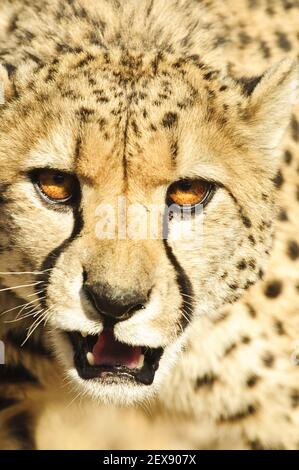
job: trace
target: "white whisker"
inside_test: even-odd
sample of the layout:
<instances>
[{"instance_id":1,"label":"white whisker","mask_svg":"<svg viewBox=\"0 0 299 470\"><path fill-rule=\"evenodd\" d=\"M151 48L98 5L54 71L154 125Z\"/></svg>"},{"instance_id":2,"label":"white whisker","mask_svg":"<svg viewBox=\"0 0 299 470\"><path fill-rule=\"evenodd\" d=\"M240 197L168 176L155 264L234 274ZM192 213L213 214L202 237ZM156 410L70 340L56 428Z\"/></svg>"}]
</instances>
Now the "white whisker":
<instances>
[{"instance_id":1,"label":"white whisker","mask_svg":"<svg viewBox=\"0 0 299 470\"><path fill-rule=\"evenodd\" d=\"M43 271L35 271L13 272L14 271L8 272L0 272L0 275L21 275L26 274L37 275L41 275L48 271L52 270L54 268L50 268Z\"/></svg>"},{"instance_id":2,"label":"white whisker","mask_svg":"<svg viewBox=\"0 0 299 470\"><path fill-rule=\"evenodd\" d=\"M31 284L27 284L21 285L10 287L0 289L0 292L8 291L11 290L24 288L31 287L35 286L43 282L44 281L38 281L36 282Z\"/></svg>"},{"instance_id":3,"label":"white whisker","mask_svg":"<svg viewBox=\"0 0 299 470\"><path fill-rule=\"evenodd\" d=\"M44 290L40 290L40 291L27 295L26 297L31 297L36 296L42 293L44 293Z\"/></svg>"},{"instance_id":4,"label":"white whisker","mask_svg":"<svg viewBox=\"0 0 299 470\"><path fill-rule=\"evenodd\" d=\"M7 310L3 312L1 312L0 316L3 316L5 314L15 310L19 308L21 309L22 307L27 308L30 304L38 301L38 299L34 300L30 302L25 303L21 305L18 305Z\"/></svg>"},{"instance_id":5,"label":"white whisker","mask_svg":"<svg viewBox=\"0 0 299 470\"><path fill-rule=\"evenodd\" d=\"M46 318L45 318L50 310L53 308L51 307L41 313L40 317L37 318L29 328L28 331L27 335L25 339L21 345L22 346L25 344L33 333L38 327L42 322L46 320Z\"/></svg>"}]
</instances>

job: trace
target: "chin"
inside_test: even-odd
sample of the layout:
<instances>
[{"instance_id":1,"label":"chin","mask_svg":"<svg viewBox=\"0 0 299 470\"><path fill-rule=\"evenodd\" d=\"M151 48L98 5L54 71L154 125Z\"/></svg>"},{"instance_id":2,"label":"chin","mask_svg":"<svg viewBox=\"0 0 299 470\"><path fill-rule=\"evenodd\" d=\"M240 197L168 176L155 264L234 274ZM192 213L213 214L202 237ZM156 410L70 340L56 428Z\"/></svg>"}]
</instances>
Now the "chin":
<instances>
[{"instance_id":1,"label":"chin","mask_svg":"<svg viewBox=\"0 0 299 470\"><path fill-rule=\"evenodd\" d=\"M134 346L120 342L115 338L112 330L108 328L97 335L86 335L76 331L58 331L52 332L52 341L56 355L64 370L72 387L82 396L89 396L93 399L102 403L123 406L141 403L152 399L156 396L163 381L167 379L174 365L177 361L184 344L184 335L165 347L151 348L145 345Z\"/></svg>"}]
</instances>

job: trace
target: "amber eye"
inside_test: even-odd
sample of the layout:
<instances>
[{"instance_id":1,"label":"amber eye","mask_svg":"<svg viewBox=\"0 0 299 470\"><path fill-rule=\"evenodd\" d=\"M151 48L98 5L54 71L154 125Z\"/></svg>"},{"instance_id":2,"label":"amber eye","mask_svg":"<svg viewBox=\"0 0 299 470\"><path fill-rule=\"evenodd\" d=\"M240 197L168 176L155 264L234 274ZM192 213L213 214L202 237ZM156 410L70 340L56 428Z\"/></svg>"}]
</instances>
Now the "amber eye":
<instances>
[{"instance_id":1,"label":"amber eye","mask_svg":"<svg viewBox=\"0 0 299 470\"><path fill-rule=\"evenodd\" d=\"M193 180L189 179L185 179L173 183L168 190L168 200L170 204L176 204L180 206L188 205L189 206L194 206L201 203L203 204L207 199L208 195L211 193L212 185L210 182L200 179Z\"/></svg>"},{"instance_id":2,"label":"amber eye","mask_svg":"<svg viewBox=\"0 0 299 470\"><path fill-rule=\"evenodd\" d=\"M69 203L73 198L75 194L76 190L77 182L76 178L72 175L67 173L56 170L43 169L35 172L34 177L35 183L38 187L42 194L53 202L58 203Z\"/></svg>"}]
</instances>

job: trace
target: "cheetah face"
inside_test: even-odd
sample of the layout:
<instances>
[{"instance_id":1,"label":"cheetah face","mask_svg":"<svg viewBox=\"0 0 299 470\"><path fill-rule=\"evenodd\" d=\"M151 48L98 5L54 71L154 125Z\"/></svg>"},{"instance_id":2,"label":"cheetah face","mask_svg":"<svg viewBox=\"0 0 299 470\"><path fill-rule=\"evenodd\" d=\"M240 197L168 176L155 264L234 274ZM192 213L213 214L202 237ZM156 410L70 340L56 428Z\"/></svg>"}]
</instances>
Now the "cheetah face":
<instances>
[{"instance_id":1,"label":"cheetah face","mask_svg":"<svg viewBox=\"0 0 299 470\"><path fill-rule=\"evenodd\" d=\"M35 273L29 282L26 276L19 292L26 300L36 293L40 308L40 321L58 358L67 374L83 393L88 393L97 399L126 403L150 397L158 388L176 362L192 327L193 318L203 315L217 315L222 307L237 300L244 291L261 277L271 244L274 178L279 162L276 150L289 120L297 71L295 65L285 62L266 73L254 90L246 94L241 85L200 64L169 57L155 62L153 57L139 59L136 68L121 64L119 54L87 60L68 53L50 77L47 68L38 71L26 81L15 74L13 88L4 71L8 91L0 123L0 162L1 202L0 257L1 271L23 271ZM148 220L157 207L160 217L153 233ZM72 80L70 68L75 61L81 64ZM3 278L4 286L12 286L11 275Z\"/></svg>"}]
</instances>

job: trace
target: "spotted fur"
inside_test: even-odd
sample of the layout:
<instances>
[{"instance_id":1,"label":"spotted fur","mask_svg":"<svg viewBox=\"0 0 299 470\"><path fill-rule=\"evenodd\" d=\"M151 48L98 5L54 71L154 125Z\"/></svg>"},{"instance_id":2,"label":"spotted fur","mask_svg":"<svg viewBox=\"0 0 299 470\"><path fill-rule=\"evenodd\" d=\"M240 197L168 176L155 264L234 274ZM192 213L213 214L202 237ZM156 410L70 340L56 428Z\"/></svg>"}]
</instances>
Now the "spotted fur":
<instances>
[{"instance_id":1,"label":"spotted fur","mask_svg":"<svg viewBox=\"0 0 299 470\"><path fill-rule=\"evenodd\" d=\"M90 448L108 446L102 427L99 442L94 440L94 427L86 424L97 411L109 420L99 403L128 404L150 401L151 415L163 443L151 441L146 432L128 442L128 430L133 428L129 410L123 425L125 438L110 436L110 447L165 445L191 448L298 449L299 401L299 376L296 353L299 330L298 301L299 288L298 267L299 259L298 220L299 168L298 47L299 1L271 0L208 1L182 0L43 0L3 0L0 9L0 75L4 88L5 102L1 106L0 131L0 228L1 304L1 336L6 346L6 366L0 366L0 447L22 449L66 446ZM65 339L64 330L100 334L103 323L81 290L85 275L89 283L102 283L115 296L134 290L144 296L151 294L147 307L114 328L120 342L165 348L153 385L136 387L128 383L103 386L80 379L74 367L71 346ZM181 178L202 178L215 182L215 193L204 209L204 232L187 242L175 239L175 221L169 221L167 240L98 240L95 231L97 205L104 202L115 205L119 195L146 207L164 202L169 184ZM77 174L81 188L80 204L74 209L56 210L40 199L29 177L31 170L47 166ZM86 413L80 419L86 442L79 444L64 403L71 401L73 392L62 386L66 376L77 396L87 395ZM73 443L57 437L57 427L74 436ZM132 422L154 426L140 414Z\"/></svg>"}]
</instances>

